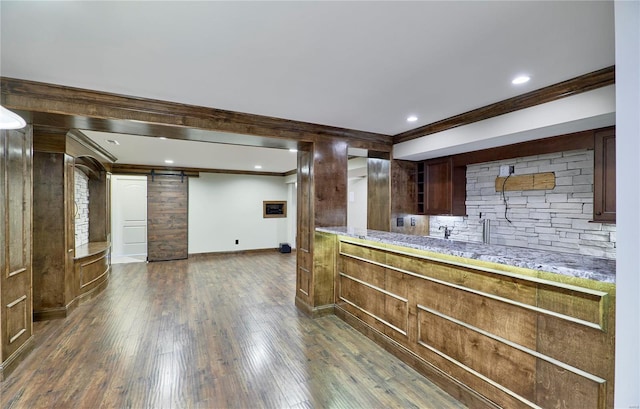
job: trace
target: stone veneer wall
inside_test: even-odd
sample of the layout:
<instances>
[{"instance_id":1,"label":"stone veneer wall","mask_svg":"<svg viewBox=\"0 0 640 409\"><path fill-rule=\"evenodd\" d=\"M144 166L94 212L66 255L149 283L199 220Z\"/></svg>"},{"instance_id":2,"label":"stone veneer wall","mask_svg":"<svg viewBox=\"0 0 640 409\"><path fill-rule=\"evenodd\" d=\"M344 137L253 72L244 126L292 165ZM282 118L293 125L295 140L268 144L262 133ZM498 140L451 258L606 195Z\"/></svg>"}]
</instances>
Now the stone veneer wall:
<instances>
[{"instance_id":1,"label":"stone veneer wall","mask_svg":"<svg viewBox=\"0 0 640 409\"><path fill-rule=\"evenodd\" d=\"M75 212L75 247L80 246L89 242L89 199L88 176L79 170L76 169L74 175L75 184L74 188Z\"/></svg>"},{"instance_id":2,"label":"stone veneer wall","mask_svg":"<svg viewBox=\"0 0 640 409\"><path fill-rule=\"evenodd\" d=\"M467 182L466 217L430 216L430 236L443 237L443 231L438 228L444 225L453 226L452 240L481 241L483 237L483 219L489 219L491 226L491 243L575 253L610 258L616 258L616 224L593 223L593 189L594 159L592 150L578 150L470 165L467 169ZM503 218L505 208L501 192L495 192L495 182L501 165L515 165L515 176L543 172L555 172L556 186L553 190L505 191L508 206L507 216L512 223Z\"/></svg>"}]
</instances>

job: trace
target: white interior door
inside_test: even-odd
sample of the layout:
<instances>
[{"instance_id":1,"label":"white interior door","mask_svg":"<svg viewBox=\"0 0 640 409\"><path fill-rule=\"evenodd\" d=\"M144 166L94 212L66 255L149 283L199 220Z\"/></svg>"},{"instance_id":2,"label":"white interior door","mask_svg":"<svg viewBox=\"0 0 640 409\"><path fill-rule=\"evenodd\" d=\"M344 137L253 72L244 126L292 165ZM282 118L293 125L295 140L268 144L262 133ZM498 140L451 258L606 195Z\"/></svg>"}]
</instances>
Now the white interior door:
<instances>
[{"instance_id":1,"label":"white interior door","mask_svg":"<svg viewBox=\"0 0 640 409\"><path fill-rule=\"evenodd\" d=\"M146 176L137 176L116 175L112 177L112 257L146 256L147 248L147 181Z\"/></svg>"}]
</instances>

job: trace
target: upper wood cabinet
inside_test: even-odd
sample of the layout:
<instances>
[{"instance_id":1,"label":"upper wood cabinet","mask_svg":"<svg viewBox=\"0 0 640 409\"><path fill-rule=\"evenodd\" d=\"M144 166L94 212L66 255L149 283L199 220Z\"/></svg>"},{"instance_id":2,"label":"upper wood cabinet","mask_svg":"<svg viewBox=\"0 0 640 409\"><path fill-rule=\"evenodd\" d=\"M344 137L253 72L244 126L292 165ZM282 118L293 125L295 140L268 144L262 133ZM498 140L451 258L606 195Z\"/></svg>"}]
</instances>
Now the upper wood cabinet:
<instances>
[{"instance_id":1,"label":"upper wood cabinet","mask_svg":"<svg viewBox=\"0 0 640 409\"><path fill-rule=\"evenodd\" d=\"M607 128L607 129L596 131L594 135L594 211L593 220L597 222L612 223L616 223L616 167L615 128Z\"/></svg>"},{"instance_id":2,"label":"upper wood cabinet","mask_svg":"<svg viewBox=\"0 0 640 409\"><path fill-rule=\"evenodd\" d=\"M417 163L417 213L428 215L449 215L464 216L466 213L465 203L466 195L466 166L454 166L452 157L445 157Z\"/></svg>"}]
</instances>

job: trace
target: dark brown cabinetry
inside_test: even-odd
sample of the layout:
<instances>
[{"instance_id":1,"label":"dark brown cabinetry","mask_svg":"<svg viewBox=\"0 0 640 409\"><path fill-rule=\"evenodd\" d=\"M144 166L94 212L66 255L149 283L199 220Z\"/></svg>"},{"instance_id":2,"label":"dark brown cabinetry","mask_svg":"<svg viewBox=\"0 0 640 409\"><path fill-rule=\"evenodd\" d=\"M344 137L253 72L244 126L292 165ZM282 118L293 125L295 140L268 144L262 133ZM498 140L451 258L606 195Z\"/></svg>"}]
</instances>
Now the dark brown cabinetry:
<instances>
[{"instance_id":1,"label":"dark brown cabinetry","mask_svg":"<svg viewBox=\"0 0 640 409\"><path fill-rule=\"evenodd\" d=\"M594 135L594 211L593 220L597 222L615 223L616 219L616 165L615 128L607 128L607 129L596 131Z\"/></svg>"},{"instance_id":2,"label":"dark brown cabinetry","mask_svg":"<svg viewBox=\"0 0 640 409\"><path fill-rule=\"evenodd\" d=\"M466 190L466 166L454 166L453 161L451 157L445 157L417 163L417 213L428 215L452 215L463 216L466 212L465 206Z\"/></svg>"}]
</instances>

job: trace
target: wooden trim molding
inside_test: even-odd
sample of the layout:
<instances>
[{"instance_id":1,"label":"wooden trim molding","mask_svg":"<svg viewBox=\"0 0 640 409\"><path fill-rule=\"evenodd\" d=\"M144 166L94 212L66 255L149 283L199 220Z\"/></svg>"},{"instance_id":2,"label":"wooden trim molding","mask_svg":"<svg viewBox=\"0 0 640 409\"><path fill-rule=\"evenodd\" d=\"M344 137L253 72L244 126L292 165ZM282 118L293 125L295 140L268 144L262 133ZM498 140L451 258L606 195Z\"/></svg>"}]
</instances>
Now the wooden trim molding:
<instances>
[{"instance_id":1,"label":"wooden trim molding","mask_svg":"<svg viewBox=\"0 0 640 409\"><path fill-rule=\"evenodd\" d=\"M166 136L179 139L194 140L207 140L202 131L215 131L236 134L241 141L244 135L306 142L327 141L337 139L347 141L350 146L389 152L392 147L392 137L387 135L265 116L129 96L5 77L0 77L2 104L25 115L27 121L40 127L89 129L93 130L155 136Z\"/></svg>"},{"instance_id":2,"label":"wooden trim molding","mask_svg":"<svg viewBox=\"0 0 640 409\"><path fill-rule=\"evenodd\" d=\"M610 85L615 84L615 65L583 75L511 98L438 121L421 127L398 134L393 137L394 144L403 142L483 120L556 100Z\"/></svg>"},{"instance_id":3,"label":"wooden trim molding","mask_svg":"<svg viewBox=\"0 0 640 409\"><path fill-rule=\"evenodd\" d=\"M77 129L71 129L67 134L68 137L79 144L84 148L90 151L102 156L103 161L112 162L116 162L117 158L110 153L85 135Z\"/></svg>"},{"instance_id":4,"label":"wooden trim molding","mask_svg":"<svg viewBox=\"0 0 640 409\"><path fill-rule=\"evenodd\" d=\"M465 166L471 164L488 162L507 159L574 150L585 149L594 149L594 134L595 130L584 131L556 136L486 149L453 155L454 166Z\"/></svg>"},{"instance_id":5,"label":"wooden trim molding","mask_svg":"<svg viewBox=\"0 0 640 409\"><path fill-rule=\"evenodd\" d=\"M112 165L111 172L114 174L140 174L149 175L153 169L158 174L180 176L184 171L184 176L194 177L198 177L200 173L210 173L233 174L243 175L264 176L275 176L282 177L287 176L289 172L282 173L276 172L252 171L205 168L181 167L156 166L148 165L140 165L120 164L116 163Z\"/></svg>"}]
</instances>

